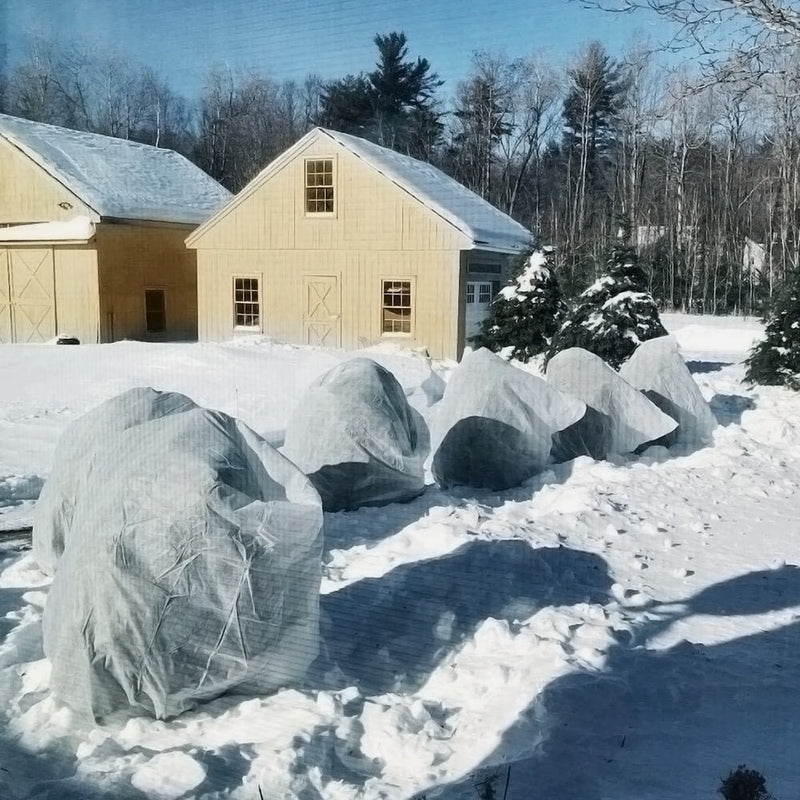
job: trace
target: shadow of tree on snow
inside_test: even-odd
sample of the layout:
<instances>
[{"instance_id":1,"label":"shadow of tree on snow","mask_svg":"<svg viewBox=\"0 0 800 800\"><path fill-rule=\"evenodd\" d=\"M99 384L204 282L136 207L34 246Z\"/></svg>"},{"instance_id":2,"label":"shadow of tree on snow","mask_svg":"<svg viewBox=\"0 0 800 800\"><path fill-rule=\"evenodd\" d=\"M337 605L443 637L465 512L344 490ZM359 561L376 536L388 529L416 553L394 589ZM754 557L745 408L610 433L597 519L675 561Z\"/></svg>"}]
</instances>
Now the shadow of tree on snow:
<instances>
[{"instance_id":1,"label":"shadow of tree on snow","mask_svg":"<svg viewBox=\"0 0 800 800\"><path fill-rule=\"evenodd\" d=\"M364 693L379 693L392 690L413 690L421 685L445 653L470 636L486 618L503 619L513 624L515 620L525 619L544 606L573 604L579 602L606 603L611 583L605 562L597 555L562 547L534 549L521 540L477 541L467 543L446 557L402 566L379 578L362 580L321 599L324 638L329 656L350 679L358 684Z\"/></svg>"},{"instance_id":2,"label":"shadow of tree on snow","mask_svg":"<svg viewBox=\"0 0 800 800\"><path fill-rule=\"evenodd\" d=\"M647 650L647 643L674 624L697 614L719 617L720 630L725 631L724 616L760 614L800 606L800 567L786 566L781 569L753 572L709 587L683 603L649 608L647 621L636 629L633 639L614 646L603 673L575 673L556 680L536 699L535 706L544 709L548 735L541 750L513 762L506 800L527 800L535 790L536 796L575 800L636 796L658 797L668 800L715 793L721 777L738 764L745 763L762 771L776 797L789 797L800 782L800 765L796 757L800 744L797 692L800 681L800 622L711 645L696 644L683 640L665 650ZM500 747L486 760L477 774L490 774L518 748L533 708L505 733ZM441 791L440 798L456 797L478 778L474 776L460 785ZM654 774L653 762L662 765Z\"/></svg>"}]
</instances>

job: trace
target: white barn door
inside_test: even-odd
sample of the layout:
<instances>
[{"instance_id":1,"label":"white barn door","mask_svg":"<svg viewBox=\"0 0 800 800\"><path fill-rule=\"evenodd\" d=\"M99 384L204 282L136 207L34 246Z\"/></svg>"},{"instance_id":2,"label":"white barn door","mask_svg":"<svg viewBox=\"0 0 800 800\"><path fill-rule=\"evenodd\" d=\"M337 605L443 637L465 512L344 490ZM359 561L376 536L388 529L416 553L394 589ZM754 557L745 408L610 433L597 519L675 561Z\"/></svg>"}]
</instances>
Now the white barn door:
<instances>
[{"instance_id":1,"label":"white barn door","mask_svg":"<svg viewBox=\"0 0 800 800\"><path fill-rule=\"evenodd\" d=\"M11 324L13 340L18 343L44 342L54 338L56 331L54 265L52 249L8 249L10 287Z\"/></svg>"},{"instance_id":2,"label":"white barn door","mask_svg":"<svg viewBox=\"0 0 800 800\"><path fill-rule=\"evenodd\" d=\"M304 316L305 340L307 344L320 346L335 347L340 347L341 315L338 276L331 276L304 276L305 303Z\"/></svg>"}]
</instances>

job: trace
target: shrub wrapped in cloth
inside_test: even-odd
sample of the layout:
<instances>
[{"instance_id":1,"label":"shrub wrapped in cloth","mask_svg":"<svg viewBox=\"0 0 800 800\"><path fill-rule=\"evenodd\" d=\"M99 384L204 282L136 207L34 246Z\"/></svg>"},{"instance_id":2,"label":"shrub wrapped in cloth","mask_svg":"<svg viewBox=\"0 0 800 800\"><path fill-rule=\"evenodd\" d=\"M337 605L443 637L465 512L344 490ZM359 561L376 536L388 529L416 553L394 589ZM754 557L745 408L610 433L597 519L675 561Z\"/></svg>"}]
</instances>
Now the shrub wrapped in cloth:
<instances>
[{"instance_id":1,"label":"shrub wrapped in cloth","mask_svg":"<svg viewBox=\"0 0 800 800\"><path fill-rule=\"evenodd\" d=\"M78 483L71 520L44 613L44 650L52 665L51 689L57 698L95 719L124 708L166 719L225 692L264 693L299 680L317 654L319 643L318 597L321 578L322 512L318 495L302 473L245 425L224 414L195 408L128 426L107 439ZM79 460L72 468L85 470Z\"/></svg>"},{"instance_id":2,"label":"shrub wrapped in cloth","mask_svg":"<svg viewBox=\"0 0 800 800\"><path fill-rule=\"evenodd\" d=\"M599 460L611 455L632 453L644 444L660 439L677 428L676 421L661 411L640 392L626 381L599 357L581 348L570 348L556 354L548 363L546 373L548 382L564 393L580 399L587 405L587 411L583 418L568 428L555 434L553 452L555 460L568 460L581 455L589 455Z\"/></svg>"},{"instance_id":3,"label":"shrub wrapped in cloth","mask_svg":"<svg viewBox=\"0 0 800 800\"><path fill-rule=\"evenodd\" d=\"M437 413L434 434L432 472L436 481L443 488L460 485L498 490L519 485L542 469L549 459L553 434L571 425L583 417L587 406L581 401L562 393L542 379L511 365L485 348L465 356L450 378Z\"/></svg>"},{"instance_id":4,"label":"shrub wrapped in cloth","mask_svg":"<svg viewBox=\"0 0 800 800\"><path fill-rule=\"evenodd\" d=\"M64 537L71 526L75 500L82 493L85 480L93 471L97 455L106 447L109 440L122 431L150 420L196 408L196 404L189 398L179 393L158 391L139 386L103 403L74 422L62 435L55 450L53 467L35 506L33 533L33 554L42 570L49 574L53 573L64 548Z\"/></svg>"},{"instance_id":5,"label":"shrub wrapped in cloth","mask_svg":"<svg viewBox=\"0 0 800 800\"><path fill-rule=\"evenodd\" d=\"M370 359L361 357L341 363L314 381L304 395L289 421L282 452L307 475L319 492L325 511L336 511L409 500L424 491L423 454L418 451L418 433L412 410L398 381L389 371Z\"/></svg>"},{"instance_id":6,"label":"shrub wrapped in cloth","mask_svg":"<svg viewBox=\"0 0 800 800\"><path fill-rule=\"evenodd\" d=\"M641 343L631 357L620 369L620 375L631 384L643 392L647 398L678 423L677 428L657 443L668 447L676 445L689 448L704 446L712 441L716 420L709 406L689 371L673 337L664 336Z\"/></svg>"}]
</instances>

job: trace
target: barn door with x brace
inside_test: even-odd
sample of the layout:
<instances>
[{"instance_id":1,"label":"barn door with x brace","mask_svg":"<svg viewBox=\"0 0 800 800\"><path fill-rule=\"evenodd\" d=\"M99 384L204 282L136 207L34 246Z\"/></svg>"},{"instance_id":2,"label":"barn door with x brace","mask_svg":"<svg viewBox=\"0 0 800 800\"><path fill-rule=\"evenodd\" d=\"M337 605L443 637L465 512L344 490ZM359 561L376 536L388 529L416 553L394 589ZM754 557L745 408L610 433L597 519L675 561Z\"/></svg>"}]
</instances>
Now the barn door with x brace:
<instances>
[{"instance_id":1,"label":"barn door with x brace","mask_svg":"<svg viewBox=\"0 0 800 800\"><path fill-rule=\"evenodd\" d=\"M305 342L312 345L334 347L340 347L341 325L341 315L338 276L324 275L326 276L304 276L305 303L304 318Z\"/></svg>"},{"instance_id":2,"label":"barn door with x brace","mask_svg":"<svg viewBox=\"0 0 800 800\"><path fill-rule=\"evenodd\" d=\"M12 339L17 343L44 342L54 338L56 330L55 288L53 253L52 249L24 249L8 249L8 269L10 304L11 331ZM4 301L0 297L0 305Z\"/></svg>"}]
</instances>

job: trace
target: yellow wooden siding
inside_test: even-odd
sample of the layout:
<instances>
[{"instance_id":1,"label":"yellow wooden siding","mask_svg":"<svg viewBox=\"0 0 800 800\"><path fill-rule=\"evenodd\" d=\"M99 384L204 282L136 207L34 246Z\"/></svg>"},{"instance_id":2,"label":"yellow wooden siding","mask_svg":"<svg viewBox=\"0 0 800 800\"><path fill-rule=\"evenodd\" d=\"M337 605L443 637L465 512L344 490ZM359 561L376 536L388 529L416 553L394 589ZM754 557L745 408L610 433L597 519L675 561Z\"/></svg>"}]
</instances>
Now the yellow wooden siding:
<instances>
[{"instance_id":1,"label":"yellow wooden siding","mask_svg":"<svg viewBox=\"0 0 800 800\"><path fill-rule=\"evenodd\" d=\"M184 241L191 228L187 226L101 223L97 227L97 242L99 278L101 341L108 341L129 338L145 339L153 337L147 333L145 315L145 289L162 289L165 293L167 330L157 338L164 339L192 339L197 337L197 277L195 252L186 248Z\"/></svg>"},{"instance_id":2,"label":"yellow wooden siding","mask_svg":"<svg viewBox=\"0 0 800 800\"><path fill-rule=\"evenodd\" d=\"M78 215L93 215L92 211L76 196L21 151L4 139L0 137L0 225L52 221L68 220ZM70 204L64 209L59 203Z\"/></svg>"},{"instance_id":3,"label":"yellow wooden siding","mask_svg":"<svg viewBox=\"0 0 800 800\"><path fill-rule=\"evenodd\" d=\"M453 226L360 159L321 133L310 141L307 148L252 190L243 189L244 201L225 213L192 244L199 249L238 250L361 250L455 250L469 247L472 243ZM330 158L334 160L335 213L331 216L306 214L304 200L306 158Z\"/></svg>"},{"instance_id":4,"label":"yellow wooden siding","mask_svg":"<svg viewBox=\"0 0 800 800\"><path fill-rule=\"evenodd\" d=\"M0 249L0 342L13 343L46 342L58 334L67 334L75 336L85 343L98 341L97 280L96 255L92 246L53 246L19 245Z\"/></svg>"},{"instance_id":5,"label":"yellow wooden siding","mask_svg":"<svg viewBox=\"0 0 800 800\"><path fill-rule=\"evenodd\" d=\"M99 300L97 266L97 256L94 246L54 247L57 334L77 336L81 343L95 343L100 341L99 316Z\"/></svg>"},{"instance_id":6,"label":"yellow wooden siding","mask_svg":"<svg viewBox=\"0 0 800 800\"><path fill-rule=\"evenodd\" d=\"M458 251L319 251L273 250L261 252L199 250L198 257L199 336L204 340L225 340L235 335L233 320L233 278L255 276L261 279L261 327L263 332L280 340L301 344L309 342L305 325L308 277L336 277L340 303L340 343L345 349L354 349L388 341L405 346L426 348L432 357L457 358L460 354L458 326L460 256ZM382 279L407 279L412 282L413 324L412 335L383 335L381 329Z\"/></svg>"}]
</instances>

